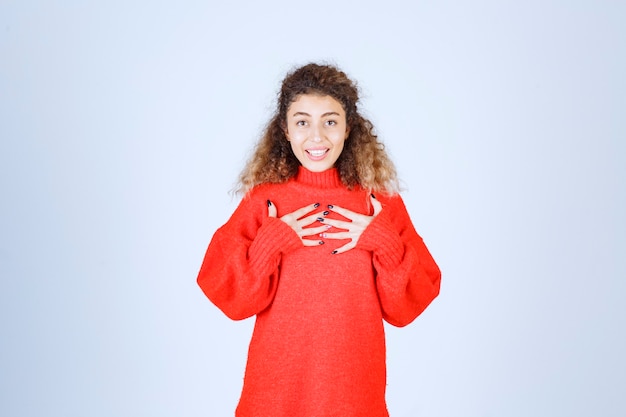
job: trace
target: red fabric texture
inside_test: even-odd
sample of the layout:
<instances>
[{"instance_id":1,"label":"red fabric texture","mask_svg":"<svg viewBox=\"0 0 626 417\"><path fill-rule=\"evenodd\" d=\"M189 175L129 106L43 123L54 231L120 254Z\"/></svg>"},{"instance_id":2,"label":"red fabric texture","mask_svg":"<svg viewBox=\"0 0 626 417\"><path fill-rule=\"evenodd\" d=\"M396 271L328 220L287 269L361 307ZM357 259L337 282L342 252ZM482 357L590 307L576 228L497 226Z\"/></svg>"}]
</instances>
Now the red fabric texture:
<instances>
[{"instance_id":1,"label":"red fabric texture","mask_svg":"<svg viewBox=\"0 0 626 417\"><path fill-rule=\"evenodd\" d=\"M400 196L375 195L384 207L362 234L355 249L334 255L330 252L347 242L327 239L324 245L306 248L292 229L279 219L268 217L267 199L272 200L278 211L278 217L315 202L321 203L317 211L323 212L330 203L361 213L373 214L368 192L362 189L349 190L343 185L335 169L315 174L301 167L298 175L286 183L258 185L243 199L227 223L216 231L209 245L198 276L198 284L209 299L229 317L238 320L257 315L249 351L242 393L236 412L236 417L388 417L385 399L386 377L385 341L383 319L395 326L405 326L414 320L440 292L440 271L421 238L415 230ZM331 212L327 217L342 218L338 214Z\"/></svg>"}]
</instances>

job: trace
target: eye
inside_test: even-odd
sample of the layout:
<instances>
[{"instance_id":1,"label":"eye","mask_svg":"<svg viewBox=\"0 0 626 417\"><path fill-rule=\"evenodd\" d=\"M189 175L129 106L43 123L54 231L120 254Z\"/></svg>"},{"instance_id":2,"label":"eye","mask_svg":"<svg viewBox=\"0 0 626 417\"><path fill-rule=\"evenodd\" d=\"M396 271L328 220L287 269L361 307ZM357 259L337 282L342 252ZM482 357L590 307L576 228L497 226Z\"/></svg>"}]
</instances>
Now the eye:
<instances>
[{"instance_id":1,"label":"eye","mask_svg":"<svg viewBox=\"0 0 626 417\"><path fill-rule=\"evenodd\" d=\"M302 120L298 120L300 121L296 121L296 126L304 126L306 125L306 121Z\"/></svg>"},{"instance_id":2,"label":"eye","mask_svg":"<svg viewBox=\"0 0 626 417\"><path fill-rule=\"evenodd\" d=\"M327 122L326 120L326 125L330 126L334 126L338 124L337 123L335 120L328 120Z\"/></svg>"}]
</instances>

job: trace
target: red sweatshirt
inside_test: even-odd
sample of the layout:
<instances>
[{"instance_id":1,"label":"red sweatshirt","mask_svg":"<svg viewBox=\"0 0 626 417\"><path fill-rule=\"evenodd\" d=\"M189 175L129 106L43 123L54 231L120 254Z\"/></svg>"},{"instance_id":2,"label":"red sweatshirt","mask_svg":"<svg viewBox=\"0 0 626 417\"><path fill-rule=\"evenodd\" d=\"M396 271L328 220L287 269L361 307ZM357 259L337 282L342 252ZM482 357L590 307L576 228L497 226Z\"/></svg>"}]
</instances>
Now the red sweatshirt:
<instances>
[{"instance_id":1,"label":"red sweatshirt","mask_svg":"<svg viewBox=\"0 0 626 417\"><path fill-rule=\"evenodd\" d=\"M348 241L327 239L324 245L306 248L292 229L278 218L268 218L267 199L272 200L278 211L278 217L315 202L320 203L319 212L325 211L330 203L361 213L373 214L368 194L364 189L349 190L342 184L335 168L318 174L301 168L298 175L285 183L258 185L244 198L227 223L217 230L210 243L198 276L198 283L208 298L230 318L237 320L257 315L249 350L242 394L236 412L236 417L388 417L385 399L386 375L385 341L383 319L395 326L405 326L414 320L439 293L440 271L420 237L415 230L400 196L375 195L384 207L359 238L356 248L336 255L330 253ZM327 217L342 218L338 214L331 212Z\"/></svg>"}]
</instances>

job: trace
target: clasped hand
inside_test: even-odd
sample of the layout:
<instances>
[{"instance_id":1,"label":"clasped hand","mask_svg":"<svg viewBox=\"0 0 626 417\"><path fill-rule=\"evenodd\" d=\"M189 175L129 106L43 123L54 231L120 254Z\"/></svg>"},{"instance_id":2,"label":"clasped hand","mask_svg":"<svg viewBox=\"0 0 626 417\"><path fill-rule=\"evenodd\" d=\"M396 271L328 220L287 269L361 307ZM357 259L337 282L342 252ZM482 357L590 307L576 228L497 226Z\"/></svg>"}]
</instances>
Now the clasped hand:
<instances>
[{"instance_id":1,"label":"clasped hand","mask_svg":"<svg viewBox=\"0 0 626 417\"><path fill-rule=\"evenodd\" d=\"M342 253L354 248L363 232L372 221L382 210L382 204L371 194L370 199L374 212L372 216L362 214L334 205L328 205L328 211L322 213L308 214L319 207L319 203L311 204L284 215L280 219L294 230L302 241L304 246L317 246L324 243L324 239L349 239L351 241L331 252L334 254ZM272 202L268 200L268 217L277 217L277 208ZM349 220L347 221L327 218L326 216L331 211L335 212ZM327 232L332 227L343 230L338 232ZM320 226L312 227L307 227L316 223L320 223ZM318 235L321 239L312 239L309 237Z\"/></svg>"}]
</instances>

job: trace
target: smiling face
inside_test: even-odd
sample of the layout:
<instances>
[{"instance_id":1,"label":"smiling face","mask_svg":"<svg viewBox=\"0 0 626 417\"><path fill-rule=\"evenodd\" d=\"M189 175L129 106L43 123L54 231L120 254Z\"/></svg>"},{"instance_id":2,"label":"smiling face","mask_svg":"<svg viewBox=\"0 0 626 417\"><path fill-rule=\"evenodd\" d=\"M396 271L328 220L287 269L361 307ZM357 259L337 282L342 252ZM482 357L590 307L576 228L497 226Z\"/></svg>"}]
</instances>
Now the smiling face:
<instances>
[{"instance_id":1,"label":"smiling face","mask_svg":"<svg viewBox=\"0 0 626 417\"><path fill-rule=\"evenodd\" d=\"M301 94L296 100L292 102L287 111L285 134L291 145L292 150L302 166L313 172L321 172L333 167L342 152L345 141L349 133L345 112L340 102L327 95L323 96L312 94Z\"/></svg>"}]
</instances>

